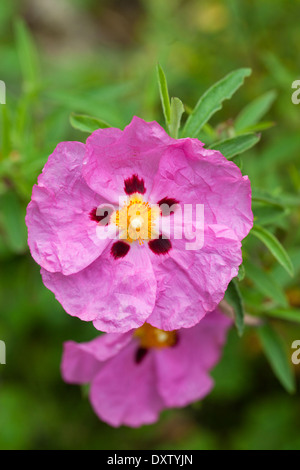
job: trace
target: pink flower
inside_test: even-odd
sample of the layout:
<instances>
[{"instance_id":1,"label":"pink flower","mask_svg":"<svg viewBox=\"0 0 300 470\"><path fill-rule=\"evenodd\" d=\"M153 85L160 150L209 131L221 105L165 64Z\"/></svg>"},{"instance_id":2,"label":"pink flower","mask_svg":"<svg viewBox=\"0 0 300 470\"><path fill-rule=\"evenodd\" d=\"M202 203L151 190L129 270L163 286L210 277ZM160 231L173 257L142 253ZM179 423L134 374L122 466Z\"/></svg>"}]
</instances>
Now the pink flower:
<instances>
[{"instance_id":1,"label":"pink flower","mask_svg":"<svg viewBox=\"0 0 300 470\"><path fill-rule=\"evenodd\" d=\"M137 330L121 334L117 333L103 334L90 342L78 344L72 341L65 342L61 369L65 382L79 384L90 383L90 400L93 408L98 417L113 426L126 425L136 427L156 421L160 412L165 408L181 407L201 399L209 393L213 386L213 381L208 372L218 363L231 320L217 310L207 315L199 324L191 328L168 332L163 331L146 324Z\"/></svg>"},{"instance_id":2,"label":"pink flower","mask_svg":"<svg viewBox=\"0 0 300 470\"><path fill-rule=\"evenodd\" d=\"M241 241L252 227L251 190L248 177L242 175L238 167L216 151L205 149L199 140L190 138L174 140L155 122L147 123L135 116L131 123L123 131L115 128L99 129L88 138L86 143L66 142L59 144L47 162L33 189L32 198L27 210L28 242L33 258L40 264L43 281L68 313L87 321L92 321L97 329L107 332L124 332L140 326L146 321L155 327L167 330L191 327L198 323L205 314L215 308L223 297L230 280L237 275L241 261ZM188 238L184 231L182 239L176 236L178 214L185 211L186 204L204 206L204 243L201 249L186 249ZM198 220L193 212L192 228L198 227ZM119 205L119 196L126 198L124 207ZM170 230L161 228L166 221L170 221Z\"/></svg>"}]
</instances>

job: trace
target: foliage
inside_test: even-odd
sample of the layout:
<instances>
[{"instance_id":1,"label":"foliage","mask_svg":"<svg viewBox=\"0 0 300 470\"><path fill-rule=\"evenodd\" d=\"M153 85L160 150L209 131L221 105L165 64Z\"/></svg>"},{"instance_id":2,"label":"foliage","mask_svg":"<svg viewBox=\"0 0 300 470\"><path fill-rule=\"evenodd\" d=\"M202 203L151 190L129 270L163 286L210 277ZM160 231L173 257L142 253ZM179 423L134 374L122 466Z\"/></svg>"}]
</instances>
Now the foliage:
<instances>
[{"instance_id":1,"label":"foliage","mask_svg":"<svg viewBox=\"0 0 300 470\"><path fill-rule=\"evenodd\" d=\"M43 22L17 2L4 2L0 4L1 78L7 85L6 105L0 105L0 338L7 344L7 365L0 365L0 448L86 448L121 449L258 448L283 449L300 447L298 390L296 384L300 368L291 364L291 342L300 337L300 237L299 108L291 103L291 85L298 75L297 62L300 50L297 41L299 2L288 5L282 0L259 2L217 1L145 1L123 2L78 1L69 3L75 22L83 28L82 38L72 28L69 19L65 18L60 42L45 19L50 34L42 34ZM91 409L83 391L81 401L78 388L63 384L59 370L62 342L69 339L84 341L94 338L94 328L65 314L50 292L43 286L38 269L28 252L24 216L32 188L50 153L60 140L84 140L97 127L115 126L123 128L134 115L159 121L173 137L194 136L234 161L251 180L253 191L254 228L243 242L243 266L227 291L226 299L234 308L237 329L241 336L232 331L222 361L214 370L215 390L203 402L184 409L165 412L159 423L137 430L124 428L113 429L98 421ZM53 1L53 8L60 15L59 2Z\"/></svg>"}]
</instances>

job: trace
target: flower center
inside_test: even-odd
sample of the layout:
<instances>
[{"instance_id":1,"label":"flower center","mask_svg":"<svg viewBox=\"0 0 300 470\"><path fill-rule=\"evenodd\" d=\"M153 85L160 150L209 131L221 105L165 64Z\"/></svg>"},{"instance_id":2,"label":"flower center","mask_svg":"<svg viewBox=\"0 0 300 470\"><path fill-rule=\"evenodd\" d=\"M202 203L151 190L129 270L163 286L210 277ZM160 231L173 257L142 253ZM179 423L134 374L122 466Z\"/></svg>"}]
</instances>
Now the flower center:
<instances>
[{"instance_id":1,"label":"flower center","mask_svg":"<svg viewBox=\"0 0 300 470\"><path fill-rule=\"evenodd\" d=\"M140 347L145 349L152 348L162 348L174 346L177 342L177 331L165 331L154 327L147 323L146 323L135 331L134 336L138 338L140 342Z\"/></svg>"},{"instance_id":2,"label":"flower center","mask_svg":"<svg viewBox=\"0 0 300 470\"><path fill-rule=\"evenodd\" d=\"M155 227L155 222L160 214L160 209L158 205L152 205L150 206L148 202L145 202L142 195L138 193L133 193L128 199L124 206L120 209L114 212L111 217L111 222L115 224L120 230L120 238L126 240L130 243L137 240L142 244L144 240L150 240L154 238L156 234Z\"/></svg>"}]
</instances>

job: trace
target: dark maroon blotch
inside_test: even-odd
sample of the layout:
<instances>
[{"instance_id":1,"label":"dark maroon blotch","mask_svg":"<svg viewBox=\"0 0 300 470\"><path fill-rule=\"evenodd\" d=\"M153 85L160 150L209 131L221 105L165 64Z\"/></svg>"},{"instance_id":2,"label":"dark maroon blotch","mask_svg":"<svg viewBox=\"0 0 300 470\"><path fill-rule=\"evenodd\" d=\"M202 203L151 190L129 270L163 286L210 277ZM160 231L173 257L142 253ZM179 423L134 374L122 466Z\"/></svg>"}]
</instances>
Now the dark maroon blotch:
<instances>
[{"instance_id":1,"label":"dark maroon blotch","mask_svg":"<svg viewBox=\"0 0 300 470\"><path fill-rule=\"evenodd\" d=\"M163 238L161 234L158 239L156 239L150 240L148 244L153 253L160 255L161 254L167 254L172 247L171 241L168 239Z\"/></svg>"},{"instance_id":2,"label":"dark maroon blotch","mask_svg":"<svg viewBox=\"0 0 300 470\"><path fill-rule=\"evenodd\" d=\"M172 347L176 347L178 345L179 341L179 336L177 331L176 333L175 340L173 344L172 343Z\"/></svg>"},{"instance_id":3,"label":"dark maroon blotch","mask_svg":"<svg viewBox=\"0 0 300 470\"><path fill-rule=\"evenodd\" d=\"M111 248L111 253L115 260L116 259L122 258L126 256L130 248L130 245L122 241L118 241L114 243Z\"/></svg>"},{"instance_id":4,"label":"dark maroon blotch","mask_svg":"<svg viewBox=\"0 0 300 470\"><path fill-rule=\"evenodd\" d=\"M91 220L95 221L96 222L101 224L99 225L107 226L109 223L109 217L112 211L108 208L104 208L101 215L98 215L97 212L98 208L96 206L90 213L89 215Z\"/></svg>"},{"instance_id":5,"label":"dark maroon blotch","mask_svg":"<svg viewBox=\"0 0 300 470\"><path fill-rule=\"evenodd\" d=\"M165 197L166 198L162 198L159 202L158 200L158 205L160 206L162 215L164 216L169 215L172 213L174 213L174 209L170 210L170 208L174 205L178 204L180 202L177 200L178 199Z\"/></svg>"},{"instance_id":6,"label":"dark maroon blotch","mask_svg":"<svg viewBox=\"0 0 300 470\"><path fill-rule=\"evenodd\" d=\"M143 360L147 354L149 350L149 349L141 347L139 347L136 351L135 358L135 362L138 364L140 364Z\"/></svg>"},{"instance_id":7,"label":"dark maroon blotch","mask_svg":"<svg viewBox=\"0 0 300 470\"><path fill-rule=\"evenodd\" d=\"M143 179L139 177L135 174L125 180L124 181L124 189L126 193L126 194L130 195L137 192L141 194L145 194L146 190Z\"/></svg>"}]
</instances>

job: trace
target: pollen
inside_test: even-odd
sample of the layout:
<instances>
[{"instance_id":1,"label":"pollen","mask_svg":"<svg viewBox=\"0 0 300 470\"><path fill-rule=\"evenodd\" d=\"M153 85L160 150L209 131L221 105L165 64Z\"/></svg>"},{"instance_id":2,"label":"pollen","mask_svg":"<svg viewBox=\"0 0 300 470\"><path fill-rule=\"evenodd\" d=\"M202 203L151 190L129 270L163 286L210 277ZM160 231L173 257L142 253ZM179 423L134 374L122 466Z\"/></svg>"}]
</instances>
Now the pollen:
<instances>
[{"instance_id":1,"label":"pollen","mask_svg":"<svg viewBox=\"0 0 300 470\"><path fill-rule=\"evenodd\" d=\"M160 209L158 205L151 205L145 201L142 195L138 193L130 195L123 207L114 212L111 217L111 222L115 224L120 230L120 238L130 243L137 240L142 245L144 240L148 241L156 237L157 235L155 228L155 223L160 214Z\"/></svg>"},{"instance_id":2,"label":"pollen","mask_svg":"<svg viewBox=\"0 0 300 470\"><path fill-rule=\"evenodd\" d=\"M177 342L177 331L165 331L154 327L147 323L146 323L135 331L134 336L138 338L140 342L140 347L145 349L152 348L162 348L175 346Z\"/></svg>"}]
</instances>

